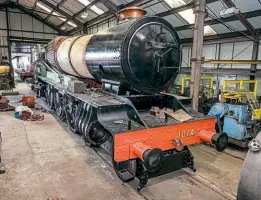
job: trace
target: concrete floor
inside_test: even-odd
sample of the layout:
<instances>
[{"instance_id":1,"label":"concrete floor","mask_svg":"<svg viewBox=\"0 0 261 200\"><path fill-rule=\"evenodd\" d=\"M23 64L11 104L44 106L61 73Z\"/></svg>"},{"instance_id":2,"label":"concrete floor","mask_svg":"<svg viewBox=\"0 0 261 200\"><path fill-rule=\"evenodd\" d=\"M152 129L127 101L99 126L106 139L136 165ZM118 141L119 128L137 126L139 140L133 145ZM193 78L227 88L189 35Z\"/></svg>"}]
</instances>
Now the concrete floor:
<instances>
[{"instance_id":1,"label":"concrete floor","mask_svg":"<svg viewBox=\"0 0 261 200\"><path fill-rule=\"evenodd\" d=\"M235 199L240 171L243 161L225 153L218 153L213 149L205 145L199 145L191 147L196 163L197 172L193 173L186 170L182 170L159 177L150 180L148 186L142 190L141 195L134 190L136 182L127 183L123 183L118 179L110 165L106 162L94 151L86 146L79 136L70 132L65 124L56 119L53 115L45 113L45 120L41 122L24 122L13 117L13 112L0 113L0 132L2 132L3 141L2 146L2 158L3 162L6 166L6 173L0 176L0 200L14 199L25 200L32 199L43 200L49 198L57 198L66 200L101 199L118 199L137 200L141 199L154 200L168 200L177 199L184 200L188 199L193 200L201 200L209 199L214 200ZM27 93L29 89L26 84L19 84L16 88L20 91ZM244 158L245 152L236 152L239 155Z\"/></svg>"}]
</instances>

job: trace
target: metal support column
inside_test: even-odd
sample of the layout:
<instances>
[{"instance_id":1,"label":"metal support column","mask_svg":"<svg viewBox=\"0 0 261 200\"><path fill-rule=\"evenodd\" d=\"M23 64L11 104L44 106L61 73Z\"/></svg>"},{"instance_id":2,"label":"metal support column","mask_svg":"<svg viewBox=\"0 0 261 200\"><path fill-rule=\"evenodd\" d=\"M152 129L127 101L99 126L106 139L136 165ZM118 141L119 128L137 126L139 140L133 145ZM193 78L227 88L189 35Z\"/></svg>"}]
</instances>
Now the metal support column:
<instances>
[{"instance_id":1,"label":"metal support column","mask_svg":"<svg viewBox=\"0 0 261 200\"><path fill-rule=\"evenodd\" d=\"M14 87L15 87L14 78L14 71L12 63L11 52L10 34L10 28L9 23L10 25L9 21L8 8L5 8L6 16L6 21L7 31L7 35L6 40L7 38L8 52L8 57L10 68L10 75L12 75L11 86Z\"/></svg>"},{"instance_id":2,"label":"metal support column","mask_svg":"<svg viewBox=\"0 0 261 200\"><path fill-rule=\"evenodd\" d=\"M206 4L206 0L195 0L195 7L194 11L195 15L194 32L193 40L192 59L191 58L192 64L191 77L190 94L193 99L193 109L198 112L199 96L199 91L200 81L201 71L202 55L203 47L204 27L205 14L206 10L205 8Z\"/></svg>"},{"instance_id":3,"label":"metal support column","mask_svg":"<svg viewBox=\"0 0 261 200\"><path fill-rule=\"evenodd\" d=\"M258 57L259 47L259 37L257 37L259 36L255 37L255 41L253 41L253 46L252 55L252 59L253 61L257 61ZM257 64L251 64L251 72L254 73L256 72L257 68ZM255 76L250 76L250 80L254 80L255 78Z\"/></svg>"}]
</instances>

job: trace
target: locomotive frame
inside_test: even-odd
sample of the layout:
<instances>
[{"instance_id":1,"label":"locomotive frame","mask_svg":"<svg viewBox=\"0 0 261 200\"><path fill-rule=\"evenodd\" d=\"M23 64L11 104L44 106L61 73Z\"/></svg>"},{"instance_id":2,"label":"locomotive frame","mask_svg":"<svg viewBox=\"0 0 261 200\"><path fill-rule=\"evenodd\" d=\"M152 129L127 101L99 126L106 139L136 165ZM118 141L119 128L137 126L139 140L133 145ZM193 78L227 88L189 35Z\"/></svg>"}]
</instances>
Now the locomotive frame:
<instances>
[{"instance_id":1,"label":"locomotive frame","mask_svg":"<svg viewBox=\"0 0 261 200\"><path fill-rule=\"evenodd\" d=\"M74 93L67 89L61 84L53 81L45 77L37 76L35 88L37 92L38 96L44 96L49 107L55 110L56 114L62 121L66 121L71 131L82 136L87 145L91 147L104 149L111 157L114 170L120 179L125 182L132 181L136 176L140 181L137 189L139 190L145 186L150 178L154 177L187 167L195 171L193 156L188 147L189 145L204 142L214 144L218 151L223 151L227 144L227 136L224 134L219 135L215 133L215 118L209 117L200 117L194 116L194 119L181 123L170 118L165 121L158 121L158 117L150 115L149 111L152 106L157 106L161 108L183 109L188 112L182 103L175 97L167 94L139 95L122 96L104 91L104 89L91 90L87 90L83 93Z\"/></svg>"},{"instance_id":2,"label":"locomotive frame","mask_svg":"<svg viewBox=\"0 0 261 200\"><path fill-rule=\"evenodd\" d=\"M38 95L45 97L50 108L54 109L60 119L66 121L72 132L80 134L88 146L103 149L110 155L114 170L120 179L125 182L132 180L136 177L139 179L138 190L145 186L149 179L164 174L187 167L195 171L193 157L188 147L189 145L204 142L213 144L218 151L222 151L226 148L228 138L226 134L216 134L215 129L215 117L203 117L197 113L192 114L176 96L167 94L161 92L169 86L178 73L181 57L179 38L173 27L164 19L157 17L146 17L125 21L100 33L88 36L68 37L59 37L51 42L46 49L46 60L40 60L36 63L35 77L36 81L34 87ZM185 122L181 122L165 114L165 120L161 119L157 116L151 115L150 111L151 107L166 108L177 110L182 109L194 118ZM93 90L84 88L88 82L88 78L97 80L102 83L102 88ZM74 77L81 72L85 72L85 76ZM77 92L78 87L83 89ZM86 82L79 83L79 80Z\"/></svg>"}]
</instances>

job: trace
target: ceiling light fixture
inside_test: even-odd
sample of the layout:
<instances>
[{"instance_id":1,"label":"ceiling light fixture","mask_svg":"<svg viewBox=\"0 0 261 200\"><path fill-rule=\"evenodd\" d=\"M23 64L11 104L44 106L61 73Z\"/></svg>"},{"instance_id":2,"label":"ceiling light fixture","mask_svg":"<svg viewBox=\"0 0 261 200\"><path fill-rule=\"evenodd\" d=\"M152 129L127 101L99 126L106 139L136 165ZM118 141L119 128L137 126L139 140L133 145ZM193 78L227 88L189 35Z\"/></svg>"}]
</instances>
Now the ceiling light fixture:
<instances>
[{"instance_id":1,"label":"ceiling light fixture","mask_svg":"<svg viewBox=\"0 0 261 200\"><path fill-rule=\"evenodd\" d=\"M74 27L75 28L78 26L74 23L70 21L68 21L67 24L69 24L69 25Z\"/></svg>"},{"instance_id":2,"label":"ceiling light fixture","mask_svg":"<svg viewBox=\"0 0 261 200\"><path fill-rule=\"evenodd\" d=\"M90 9L99 15L103 14L105 12L96 6L94 4L91 8L90 6Z\"/></svg>"},{"instance_id":3,"label":"ceiling light fixture","mask_svg":"<svg viewBox=\"0 0 261 200\"><path fill-rule=\"evenodd\" d=\"M51 12L51 9L47 8L46 6L41 3L37 2L37 6L46 11L49 13Z\"/></svg>"},{"instance_id":4,"label":"ceiling light fixture","mask_svg":"<svg viewBox=\"0 0 261 200\"><path fill-rule=\"evenodd\" d=\"M88 13L87 12L83 12L81 15L81 18L86 19L88 17Z\"/></svg>"},{"instance_id":5,"label":"ceiling light fixture","mask_svg":"<svg viewBox=\"0 0 261 200\"><path fill-rule=\"evenodd\" d=\"M87 0L79 0L77 1L86 6L90 4L91 3Z\"/></svg>"},{"instance_id":6,"label":"ceiling light fixture","mask_svg":"<svg viewBox=\"0 0 261 200\"><path fill-rule=\"evenodd\" d=\"M56 12L53 12L52 14L58 17L60 20L65 21L66 21L66 18Z\"/></svg>"}]
</instances>

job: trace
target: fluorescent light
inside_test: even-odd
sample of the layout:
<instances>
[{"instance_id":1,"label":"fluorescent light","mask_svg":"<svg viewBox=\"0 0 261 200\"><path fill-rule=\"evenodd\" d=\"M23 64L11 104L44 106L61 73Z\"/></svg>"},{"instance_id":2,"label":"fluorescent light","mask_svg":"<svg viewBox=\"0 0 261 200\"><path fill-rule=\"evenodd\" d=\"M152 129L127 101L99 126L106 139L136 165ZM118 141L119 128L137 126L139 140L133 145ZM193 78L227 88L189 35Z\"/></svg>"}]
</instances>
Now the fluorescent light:
<instances>
[{"instance_id":1,"label":"fluorescent light","mask_svg":"<svg viewBox=\"0 0 261 200\"><path fill-rule=\"evenodd\" d=\"M77 1L86 6L90 4L91 3L87 0L79 0Z\"/></svg>"},{"instance_id":2,"label":"fluorescent light","mask_svg":"<svg viewBox=\"0 0 261 200\"><path fill-rule=\"evenodd\" d=\"M104 11L100 9L96 6L95 5L91 7L90 8L90 9L99 15L103 14L104 12Z\"/></svg>"},{"instance_id":3,"label":"fluorescent light","mask_svg":"<svg viewBox=\"0 0 261 200\"><path fill-rule=\"evenodd\" d=\"M68 21L67 24L71 25L70 26L76 27L78 26L74 23L70 21Z\"/></svg>"},{"instance_id":4,"label":"fluorescent light","mask_svg":"<svg viewBox=\"0 0 261 200\"><path fill-rule=\"evenodd\" d=\"M88 17L88 13L87 12L83 12L81 15L81 18L86 19Z\"/></svg>"},{"instance_id":5,"label":"fluorescent light","mask_svg":"<svg viewBox=\"0 0 261 200\"><path fill-rule=\"evenodd\" d=\"M53 12L52 14L58 17L60 20L65 21L67 20L64 18L62 18L64 17L56 12Z\"/></svg>"},{"instance_id":6,"label":"fluorescent light","mask_svg":"<svg viewBox=\"0 0 261 200\"><path fill-rule=\"evenodd\" d=\"M177 13L180 15L181 15L182 18L186 20L189 24L193 24L195 19L195 16L192 9L187 9L189 10L185 10Z\"/></svg>"},{"instance_id":7,"label":"fluorescent light","mask_svg":"<svg viewBox=\"0 0 261 200\"><path fill-rule=\"evenodd\" d=\"M51 12L51 9L48 8L44 5L38 2L37 1L37 6L41 8L49 13Z\"/></svg>"},{"instance_id":8,"label":"fluorescent light","mask_svg":"<svg viewBox=\"0 0 261 200\"><path fill-rule=\"evenodd\" d=\"M180 16L190 24L194 24L195 18L195 16L192 9L188 9L177 13L180 15ZM186 2L183 0L163 0L172 8L176 8L181 6L186 5ZM215 35L217 34L214 29L213 29L209 26L204 26L204 35L207 36L211 35Z\"/></svg>"},{"instance_id":9,"label":"fluorescent light","mask_svg":"<svg viewBox=\"0 0 261 200\"><path fill-rule=\"evenodd\" d=\"M60 28L62 29L60 30L66 30L68 28L64 26Z\"/></svg>"},{"instance_id":10,"label":"fluorescent light","mask_svg":"<svg viewBox=\"0 0 261 200\"><path fill-rule=\"evenodd\" d=\"M172 8L176 8L182 6L187 4L183 1L185 0L163 0Z\"/></svg>"},{"instance_id":11,"label":"fluorescent light","mask_svg":"<svg viewBox=\"0 0 261 200\"><path fill-rule=\"evenodd\" d=\"M189 9L179 12L178 13L180 16L190 24L193 24L194 22L194 14L192 9ZM176 8L181 6L186 5L186 2L183 0L163 0L172 8Z\"/></svg>"},{"instance_id":12,"label":"fluorescent light","mask_svg":"<svg viewBox=\"0 0 261 200\"><path fill-rule=\"evenodd\" d=\"M217 34L214 29L207 25L208 26L204 26L204 34L205 36L216 35Z\"/></svg>"}]
</instances>

